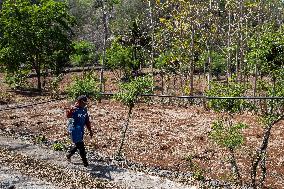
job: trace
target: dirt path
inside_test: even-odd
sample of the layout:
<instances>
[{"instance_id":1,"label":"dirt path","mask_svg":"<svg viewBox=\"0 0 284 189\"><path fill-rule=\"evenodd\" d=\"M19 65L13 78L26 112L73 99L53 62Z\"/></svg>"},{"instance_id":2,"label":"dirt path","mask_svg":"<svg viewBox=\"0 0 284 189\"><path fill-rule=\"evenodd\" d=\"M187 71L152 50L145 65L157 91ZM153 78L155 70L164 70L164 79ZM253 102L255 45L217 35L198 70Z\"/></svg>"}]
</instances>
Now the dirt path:
<instances>
[{"instance_id":1,"label":"dirt path","mask_svg":"<svg viewBox=\"0 0 284 189\"><path fill-rule=\"evenodd\" d=\"M39 180L40 179L33 178L26 176L21 173L17 171L12 170L10 167L2 166L1 164L0 171L0 188L2 188L6 189L10 187L11 188L22 189L26 188L33 189L58 189L60 188L56 186L51 183Z\"/></svg>"},{"instance_id":2,"label":"dirt path","mask_svg":"<svg viewBox=\"0 0 284 189\"><path fill-rule=\"evenodd\" d=\"M149 175L141 172L137 172L118 167L114 165L90 159L90 166L87 168L83 167L78 156L76 156L72 159L72 163L68 163L65 159L65 152L59 152L35 145L28 141L5 136L0 136L0 162L1 166L0 173L0 188L6 188L10 186L15 186L15 188L35 188L39 189L50 188L121 188L145 189L147 188L160 189L190 189L199 188L196 186L187 186L177 182L172 181L168 179Z\"/></svg>"}]
</instances>

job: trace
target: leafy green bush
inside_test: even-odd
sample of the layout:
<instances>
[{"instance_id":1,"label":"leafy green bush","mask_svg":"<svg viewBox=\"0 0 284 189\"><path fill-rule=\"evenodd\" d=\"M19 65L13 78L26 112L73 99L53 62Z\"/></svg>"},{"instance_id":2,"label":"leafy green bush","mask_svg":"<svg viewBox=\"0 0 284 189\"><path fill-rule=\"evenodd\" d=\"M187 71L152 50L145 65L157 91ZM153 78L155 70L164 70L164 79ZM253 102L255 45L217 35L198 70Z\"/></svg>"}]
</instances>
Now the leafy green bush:
<instances>
[{"instance_id":1,"label":"leafy green bush","mask_svg":"<svg viewBox=\"0 0 284 189\"><path fill-rule=\"evenodd\" d=\"M53 78L50 84L51 96L54 98L58 98L59 96L59 85L63 78L63 76L64 75L60 74L59 75Z\"/></svg>"},{"instance_id":2,"label":"leafy green bush","mask_svg":"<svg viewBox=\"0 0 284 189\"><path fill-rule=\"evenodd\" d=\"M28 73L28 71L26 71L23 69L21 70L20 70L14 73L7 73L5 76L5 83L7 83L12 89L23 88L28 87L28 83L27 82L26 77Z\"/></svg>"},{"instance_id":3,"label":"leafy green bush","mask_svg":"<svg viewBox=\"0 0 284 189\"><path fill-rule=\"evenodd\" d=\"M44 135L40 135L36 137L35 140L36 145L37 144L41 144L47 141L47 139Z\"/></svg>"},{"instance_id":4,"label":"leafy green bush","mask_svg":"<svg viewBox=\"0 0 284 189\"><path fill-rule=\"evenodd\" d=\"M115 99L121 102L129 107L133 107L136 102L137 102L138 98L139 95L144 94L149 94L152 90L152 81L150 77L149 76L147 77L138 77L134 79L129 82L120 84L120 92L116 93L114 96Z\"/></svg>"},{"instance_id":5,"label":"leafy green bush","mask_svg":"<svg viewBox=\"0 0 284 189\"><path fill-rule=\"evenodd\" d=\"M197 163L193 163L192 167L193 171L193 178L199 181L203 181L205 179L204 174L205 170L204 172L204 168L203 170Z\"/></svg>"},{"instance_id":6,"label":"leafy green bush","mask_svg":"<svg viewBox=\"0 0 284 189\"><path fill-rule=\"evenodd\" d=\"M169 50L165 52L160 54L155 60L155 67L159 69L164 71L165 72L175 73L179 70L180 66L179 59L180 61L180 58L178 54Z\"/></svg>"},{"instance_id":7,"label":"leafy green bush","mask_svg":"<svg viewBox=\"0 0 284 189\"><path fill-rule=\"evenodd\" d=\"M276 29L274 25L268 23L264 25L261 34L257 32L256 34L252 36L248 42L249 50L247 54L246 53L246 58L248 62L248 66L250 66L250 70L253 70L256 65L261 75L268 75L272 77L272 78L276 78L279 74L279 70L283 68L284 52L284 47L283 49L284 42L283 37L284 27L282 26Z\"/></svg>"},{"instance_id":8,"label":"leafy green bush","mask_svg":"<svg viewBox=\"0 0 284 189\"><path fill-rule=\"evenodd\" d=\"M268 81L260 80L257 82L257 92L262 96L279 97L283 97L284 95L284 69L279 69L279 73L277 79L274 83L272 81L272 83ZM262 111L263 114L262 117L266 116L270 117L276 115L276 117L282 115L284 108L284 100L278 99L263 99L265 100L261 100L261 105L265 107ZM265 123L266 126L266 120L264 123Z\"/></svg>"},{"instance_id":9,"label":"leafy green bush","mask_svg":"<svg viewBox=\"0 0 284 189\"><path fill-rule=\"evenodd\" d=\"M105 66L110 69L115 70L115 69L119 69L123 71L124 77L128 78L130 77L133 70L137 70L139 67L139 61L133 59L133 49L134 48L121 45L116 39L112 44L111 47L106 50L106 59Z\"/></svg>"},{"instance_id":10,"label":"leafy green bush","mask_svg":"<svg viewBox=\"0 0 284 189\"><path fill-rule=\"evenodd\" d=\"M85 65L93 62L95 58L95 48L93 44L87 41L81 40L83 41L77 41L73 42L74 52L70 57L71 63L76 66L85 66Z\"/></svg>"},{"instance_id":11,"label":"leafy green bush","mask_svg":"<svg viewBox=\"0 0 284 189\"><path fill-rule=\"evenodd\" d=\"M223 112L224 117L226 113L230 114L227 120L218 120L213 123L211 133L210 131L209 137L215 141L219 146L224 147L228 150L229 154L229 158L234 179L238 183L242 183L242 179L240 173L235 155L235 149L243 144L244 138L241 132L241 130L247 127L245 124L241 123L233 124L232 122L233 114L238 113L248 108L252 107L248 102L243 99L230 99L230 97L239 97L244 96L248 86L235 82L235 78L231 78L226 84L218 83L212 83L212 87L210 90L206 91L206 95L210 97L229 97L225 99L209 99L209 107L218 112Z\"/></svg>"},{"instance_id":12,"label":"leafy green bush","mask_svg":"<svg viewBox=\"0 0 284 189\"><path fill-rule=\"evenodd\" d=\"M242 123L230 124L226 124L223 120L219 120L212 123L212 129L209 135L210 138L214 140L217 144L223 147L231 149L235 149L243 144L244 140L244 138L241 132L241 130L248 127L246 124Z\"/></svg>"},{"instance_id":13,"label":"leafy green bush","mask_svg":"<svg viewBox=\"0 0 284 189\"><path fill-rule=\"evenodd\" d=\"M130 82L122 83L120 85L120 91L114 95L114 99L119 101L121 102L128 107L128 110L127 119L123 128L122 131L121 144L120 142L119 148L116 155L116 159L118 159L118 160L122 158L122 151L125 139L126 133L128 128L129 122L132 112L132 110L134 106L137 102L139 98L139 95L143 94L147 94L151 92L152 90L152 81L150 77L149 76L147 77L138 77L129 81Z\"/></svg>"},{"instance_id":14,"label":"leafy green bush","mask_svg":"<svg viewBox=\"0 0 284 189\"><path fill-rule=\"evenodd\" d=\"M67 90L69 98L70 96L74 101L78 96L82 95L85 95L92 98L97 99L99 99L101 96L99 88L99 84L96 78L91 75L92 74L88 74L81 78L77 76L74 80L68 87Z\"/></svg>"},{"instance_id":15,"label":"leafy green bush","mask_svg":"<svg viewBox=\"0 0 284 189\"><path fill-rule=\"evenodd\" d=\"M13 97L10 93L4 92L0 92L0 104L7 104L13 101Z\"/></svg>"},{"instance_id":16,"label":"leafy green bush","mask_svg":"<svg viewBox=\"0 0 284 189\"><path fill-rule=\"evenodd\" d=\"M61 142L54 142L52 145L52 149L55 151L62 151L67 148L66 147L62 142Z\"/></svg>"},{"instance_id":17,"label":"leafy green bush","mask_svg":"<svg viewBox=\"0 0 284 189\"><path fill-rule=\"evenodd\" d=\"M71 49L72 28L75 23L75 18L70 14L66 3L62 1L45 0L33 1L19 0L15 1L11 0L3 1L2 6L0 20L1 45L0 50L0 61L8 73L13 74L18 70L27 69L31 72L36 72L37 76L37 87L40 92L42 89L41 75L47 68L58 73L69 60L69 56Z\"/></svg>"},{"instance_id":18,"label":"leafy green bush","mask_svg":"<svg viewBox=\"0 0 284 189\"><path fill-rule=\"evenodd\" d=\"M226 66L226 61L225 56L220 53L212 51L210 55L207 51L202 54L201 55L199 60L197 63L197 69L198 69L203 72L204 71L208 71L208 62L209 54L211 57L211 66L212 74L218 78L216 79L218 79L220 75L225 74ZM204 70L204 65L206 65L206 70Z\"/></svg>"},{"instance_id":19,"label":"leafy green bush","mask_svg":"<svg viewBox=\"0 0 284 189\"><path fill-rule=\"evenodd\" d=\"M189 164L190 171L193 173L193 178L197 180L201 181L205 179L204 176L204 171L205 173L204 168L203 170L197 162L193 162L193 160L194 156L192 155L187 155L189 156L185 157L185 159Z\"/></svg>"},{"instance_id":20,"label":"leafy green bush","mask_svg":"<svg viewBox=\"0 0 284 189\"><path fill-rule=\"evenodd\" d=\"M209 97L239 97L244 96L248 87L249 86L235 82L234 83L234 79L231 79L228 84L225 84L214 82L211 83L211 89L205 92L205 94ZM209 99L208 105L211 108L215 111L220 112L224 112L235 113L243 110L247 108L252 108L252 105L248 103L245 99Z\"/></svg>"}]
</instances>

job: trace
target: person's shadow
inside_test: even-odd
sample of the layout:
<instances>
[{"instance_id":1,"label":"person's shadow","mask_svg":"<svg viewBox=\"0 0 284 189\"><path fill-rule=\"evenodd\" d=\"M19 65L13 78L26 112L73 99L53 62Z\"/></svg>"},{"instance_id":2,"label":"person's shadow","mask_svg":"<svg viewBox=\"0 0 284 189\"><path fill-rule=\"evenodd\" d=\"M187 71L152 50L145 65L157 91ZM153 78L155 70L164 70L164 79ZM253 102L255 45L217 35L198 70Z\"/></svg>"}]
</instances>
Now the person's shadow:
<instances>
[{"instance_id":1,"label":"person's shadow","mask_svg":"<svg viewBox=\"0 0 284 189\"><path fill-rule=\"evenodd\" d=\"M109 165L108 163L95 160L96 159L90 159L90 160L89 168L91 169L90 172L93 177L106 179L109 180L113 180L113 175L115 175L122 172L125 172L126 170L122 168L120 168L114 165Z\"/></svg>"}]
</instances>

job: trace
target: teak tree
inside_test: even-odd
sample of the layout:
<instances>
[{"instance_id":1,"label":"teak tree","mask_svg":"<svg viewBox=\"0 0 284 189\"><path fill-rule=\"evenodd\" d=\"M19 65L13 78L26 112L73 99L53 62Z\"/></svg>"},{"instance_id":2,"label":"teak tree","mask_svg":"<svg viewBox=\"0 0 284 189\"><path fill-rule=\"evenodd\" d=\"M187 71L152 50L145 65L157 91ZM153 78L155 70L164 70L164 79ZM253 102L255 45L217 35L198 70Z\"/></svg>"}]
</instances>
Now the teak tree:
<instances>
[{"instance_id":1,"label":"teak tree","mask_svg":"<svg viewBox=\"0 0 284 189\"><path fill-rule=\"evenodd\" d=\"M198 28L200 24L199 15L200 11L199 6L195 3L182 0L174 1L173 0L162 3L161 2L157 5L159 9L163 14L160 18L160 24L159 28L156 33L156 40L158 52L162 58L162 59L167 60L166 64L162 64L168 67L175 67L173 72L183 74L189 77L189 92L191 96L193 94L194 86L194 72L196 53L198 50L198 45L197 41L198 37ZM169 56L165 59L162 57Z\"/></svg>"},{"instance_id":2,"label":"teak tree","mask_svg":"<svg viewBox=\"0 0 284 189\"><path fill-rule=\"evenodd\" d=\"M267 174L267 170L266 161L268 150L268 146L272 128L280 121L284 119L284 100L270 99L267 103L267 107L266 111L260 113L260 117L262 118L263 130L262 141L259 147L257 148L252 160L251 174L251 184L253 188L263 188L264 184ZM284 97L284 72L283 68L278 69L279 73L273 86L268 83L263 84L266 86L260 87L265 90L266 95L272 97Z\"/></svg>"},{"instance_id":3,"label":"teak tree","mask_svg":"<svg viewBox=\"0 0 284 189\"><path fill-rule=\"evenodd\" d=\"M138 77L129 81L130 82L122 83L120 85L120 91L114 95L114 99L115 99L121 102L128 107L128 111L126 120L124 125L122 129L122 132L121 141L116 154L117 159L122 157L122 151L126 136L126 133L128 129L129 123L132 113L134 106L138 103L140 98L142 94L147 94L151 93L152 89L152 82L149 76L145 77Z\"/></svg>"},{"instance_id":4,"label":"teak tree","mask_svg":"<svg viewBox=\"0 0 284 189\"><path fill-rule=\"evenodd\" d=\"M235 181L240 184L242 183L242 176L235 158L235 149L243 144L244 138L240 130L247 127L244 123L238 123L232 124L232 117L233 113L239 113L246 109L257 108L243 99L209 99L209 106L215 111L227 113L230 115L226 120L218 120L213 123L212 130L210 133L210 137L219 145L229 150L230 154L230 162L232 166L232 170L235 177ZM271 99L266 103L267 107L266 111L259 111L258 116L262 119L263 131L262 140L259 147L256 147L256 150L251 160L250 175L250 185L254 188L263 188L266 177L267 170L266 161L268 150L268 146L272 128L280 121L284 118L284 100ZM228 85L220 84L213 84L211 90L207 91L207 96L223 96L232 97L243 96L246 90L244 86L230 80L229 81ZM280 97L284 96L284 85L283 87L284 79L283 68L279 68L279 72L275 84L271 86L270 82L262 83L260 88L264 94L270 97Z\"/></svg>"},{"instance_id":5,"label":"teak tree","mask_svg":"<svg viewBox=\"0 0 284 189\"><path fill-rule=\"evenodd\" d=\"M243 144L244 138L241 133L241 130L247 127L244 123L233 123L233 115L246 109L249 105L245 100L241 99L209 99L209 107L213 109L214 111L223 113L222 116L223 119L219 119L212 124L212 130L209 135L216 143L222 147L224 147L228 150L230 155L229 159L231 166L232 172L236 183L241 184L242 180L241 174L235 157L235 150ZM222 97L234 97L243 96L246 90L246 86L236 83L232 77L228 84L224 84L212 83L211 89L206 92L207 96L215 97L217 96ZM225 115L228 114L228 116Z\"/></svg>"}]
</instances>

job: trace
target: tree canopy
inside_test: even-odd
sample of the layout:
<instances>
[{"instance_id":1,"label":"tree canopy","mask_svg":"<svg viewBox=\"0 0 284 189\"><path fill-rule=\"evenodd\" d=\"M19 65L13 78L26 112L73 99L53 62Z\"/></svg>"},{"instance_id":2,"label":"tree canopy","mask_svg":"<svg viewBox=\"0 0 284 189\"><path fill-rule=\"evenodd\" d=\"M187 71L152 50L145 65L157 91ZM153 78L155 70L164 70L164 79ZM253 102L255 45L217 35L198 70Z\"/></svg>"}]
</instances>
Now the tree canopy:
<instances>
[{"instance_id":1,"label":"tree canopy","mask_svg":"<svg viewBox=\"0 0 284 189\"><path fill-rule=\"evenodd\" d=\"M5 0L2 9L0 16L0 21L2 37L0 43L0 62L7 72L8 73L16 73L20 70L34 70L37 74L38 81L37 88L41 91L41 75L43 70L52 69L56 74L60 73L60 69L66 64L69 58L69 54L72 50L71 46L72 32L71 28L75 22L74 17L68 13L68 9L65 3L51 0L40 0L35 2L22 0Z\"/></svg>"}]
</instances>

